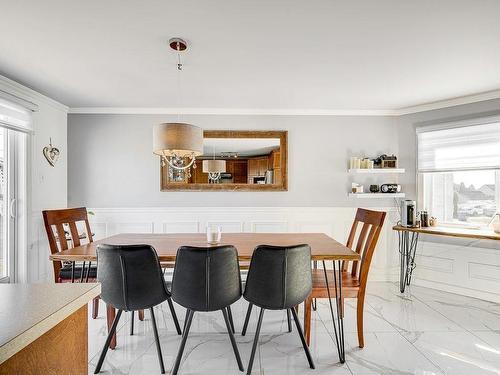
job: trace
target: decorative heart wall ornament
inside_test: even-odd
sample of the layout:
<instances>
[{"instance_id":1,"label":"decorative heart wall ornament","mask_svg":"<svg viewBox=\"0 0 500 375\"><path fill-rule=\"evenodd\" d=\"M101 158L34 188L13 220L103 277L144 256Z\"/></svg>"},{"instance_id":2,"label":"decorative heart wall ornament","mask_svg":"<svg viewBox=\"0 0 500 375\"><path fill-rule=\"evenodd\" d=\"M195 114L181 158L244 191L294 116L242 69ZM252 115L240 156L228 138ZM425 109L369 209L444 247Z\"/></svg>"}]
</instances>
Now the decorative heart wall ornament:
<instances>
[{"instance_id":1,"label":"decorative heart wall ornament","mask_svg":"<svg viewBox=\"0 0 500 375\"><path fill-rule=\"evenodd\" d=\"M46 159L51 166L54 167L59 157L60 153L59 149L55 147L53 147L51 141L51 137L49 140L49 145L44 147L43 149L43 153Z\"/></svg>"}]
</instances>

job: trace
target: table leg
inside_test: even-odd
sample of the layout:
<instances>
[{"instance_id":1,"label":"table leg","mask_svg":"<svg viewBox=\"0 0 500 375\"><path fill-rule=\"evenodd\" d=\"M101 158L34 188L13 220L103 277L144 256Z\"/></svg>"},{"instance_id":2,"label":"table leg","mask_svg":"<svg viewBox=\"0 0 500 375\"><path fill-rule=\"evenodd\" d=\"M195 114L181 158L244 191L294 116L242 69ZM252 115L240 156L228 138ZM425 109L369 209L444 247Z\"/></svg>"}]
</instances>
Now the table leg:
<instances>
[{"instance_id":1,"label":"table leg","mask_svg":"<svg viewBox=\"0 0 500 375\"><path fill-rule=\"evenodd\" d=\"M108 333L111 329L112 325L115 318L116 312L115 308L111 305L107 303L107 323ZM116 347L117 342L116 337L116 332L115 332L111 340L109 347L110 349L114 350Z\"/></svg>"},{"instance_id":2,"label":"table leg","mask_svg":"<svg viewBox=\"0 0 500 375\"><path fill-rule=\"evenodd\" d=\"M323 265L326 287L328 294L329 305L331 313L333 326L335 335L335 340L339 356L340 363L345 363L345 345L344 336L343 315L341 312L341 308L340 304L342 299L342 273L341 269L342 265L340 260L338 266L338 273L336 266L336 261L333 261L333 273L335 292L335 298L337 314L337 318L336 320L332 302L328 277L325 261L323 261Z\"/></svg>"},{"instance_id":3,"label":"table leg","mask_svg":"<svg viewBox=\"0 0 500 375\"><path fill-rule=\"evenodd\" d=\"M409 231L404 231L399 233L398 232L399 240L400 264L400 292L404 293L406 286L410 286L413 271L416 266L415 259L417 247L418 243L419 233L411 232L411 236Z\"/></svg>"}]
</instances>

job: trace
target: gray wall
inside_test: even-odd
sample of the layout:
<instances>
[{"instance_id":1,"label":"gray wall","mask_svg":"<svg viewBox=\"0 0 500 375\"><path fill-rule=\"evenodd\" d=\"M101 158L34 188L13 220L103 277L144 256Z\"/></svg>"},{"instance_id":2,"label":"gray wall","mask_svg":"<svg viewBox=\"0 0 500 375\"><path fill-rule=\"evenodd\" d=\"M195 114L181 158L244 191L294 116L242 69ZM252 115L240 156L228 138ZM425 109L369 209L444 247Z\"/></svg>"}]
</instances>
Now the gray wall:
<instances>
[{"instance_id":1,"label":"gray wall","mask_svg":"<svg viewBox=\"0 0 500 375\"><path fill-rule=\"evenodd\" d=\"M381 206L394 204L391 200L355 201L347 199L347 193L351 182L370 183L400 182L409 199L416 199L415 166L416 145L415 126L500 114L500 99L395 117L313 116L183 116L181 120L194 123L206 129L289 130L289 190L285 192L159 192L159 160L152 155L152 125L159 122L175 121L178 117L165 115L68 115L68 206L85 205L91 207L215 206L353 206L360 203L364 206ZM400 166L407 169L406 174L396 177L357 178L346 174L348 157L352 155L374 155L393 152L398 155Z\"/></svg>"},{"instance_id":2,"label":"gray wall","mask_svg":"<svg viewBox=\"0 0 500 375\"><path fill-rule=\"evenodd\" d=\"M376 155L382 153L399 153L397 122L395 117L308 116L183 116L182 121L190 122L206 129L261 130L288 130L289 154L289 191L282 192L159 192L159 159L152 154L152 124L177 120L176 116L160 115L83 115L71 114L68 120L68 152L69 156L68 181L68 206L85 205L89 207L205 206L352 206L359 202L350 201L346 195L353 177L346 173L349 155ZM376 200L372 202L362 201L363 205L392 205L392 200ZM387 182L385 179L372 182ZM371 182L364 177L364 182Z\"/></svg>"}]
</instances>

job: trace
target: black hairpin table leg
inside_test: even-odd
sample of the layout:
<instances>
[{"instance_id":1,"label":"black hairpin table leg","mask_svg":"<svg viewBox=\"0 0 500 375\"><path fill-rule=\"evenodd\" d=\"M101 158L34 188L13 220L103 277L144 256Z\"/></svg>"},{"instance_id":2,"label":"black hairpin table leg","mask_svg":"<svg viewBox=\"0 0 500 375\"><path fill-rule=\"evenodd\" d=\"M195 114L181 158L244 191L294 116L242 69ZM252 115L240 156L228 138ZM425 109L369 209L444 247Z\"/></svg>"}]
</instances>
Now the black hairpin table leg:
<instances>
[{"instance_id":1,"label":"black hairpin table leg","mask_svg":"<svg viewBox=\"0 0 500 375\"><path fill-rule=\"evenodd\" d=\"M342 289L342 284L341 261L338 261L338 273L337 270L336 261L332 261L333 265L333 285L335 288L335 298L337 314L337 319L335 315L332 302L332 297L330 291L330 284L328 278L325 261L323 259L323 267L325 280L332 320L335 336L335 340L341 364L345 362L345 346L344 335L343 316L341 313Z\"/></svg>"},{"instance_id":2,"label":"black hairpin table leg","mask_svg":"<svg viewBox=\"0 0 500 375\"><path fill-rule=\"evenodd\" d=\"M399 234L400 270L400 292L403 293L406 287L410 285L413 271L416 265L415 260L416 253L418 242L419 233L411 232L411 236L409 231L404 231Z\"/></svg>"}]
</instances>

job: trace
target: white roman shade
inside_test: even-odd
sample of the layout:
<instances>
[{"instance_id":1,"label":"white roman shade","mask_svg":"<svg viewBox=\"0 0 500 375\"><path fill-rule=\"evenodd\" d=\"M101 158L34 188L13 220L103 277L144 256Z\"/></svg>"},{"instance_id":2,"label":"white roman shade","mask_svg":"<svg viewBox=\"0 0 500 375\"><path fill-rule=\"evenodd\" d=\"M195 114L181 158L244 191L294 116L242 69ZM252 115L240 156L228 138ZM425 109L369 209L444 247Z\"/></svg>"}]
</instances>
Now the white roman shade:
<instances>
[{"instance_id":1,"label":"white roman shade","mask_svg":"<svg viewBox=\"0 0 500 375\"><path fill-rule=\"evenodd\" d=\"M418 161L417 166L418 172L435 172L456 171L478 169L500 169L500 118L493 120L486 120L481 124L462 126L443 125L438 128L434 127L423 127L417 128L418 151Z\"/></svg>"},{"instance_id":2,"label":"white roman shade","mask_svg":"<svg viewBox=\"0 0 500 375\"><path fill-rule=\"evenodd\" d=\"M9 128L20 131L27 132L32 131L32 111L16 103L4 99L0 97L0 126Z\"/></svg>"}]
</instances>

